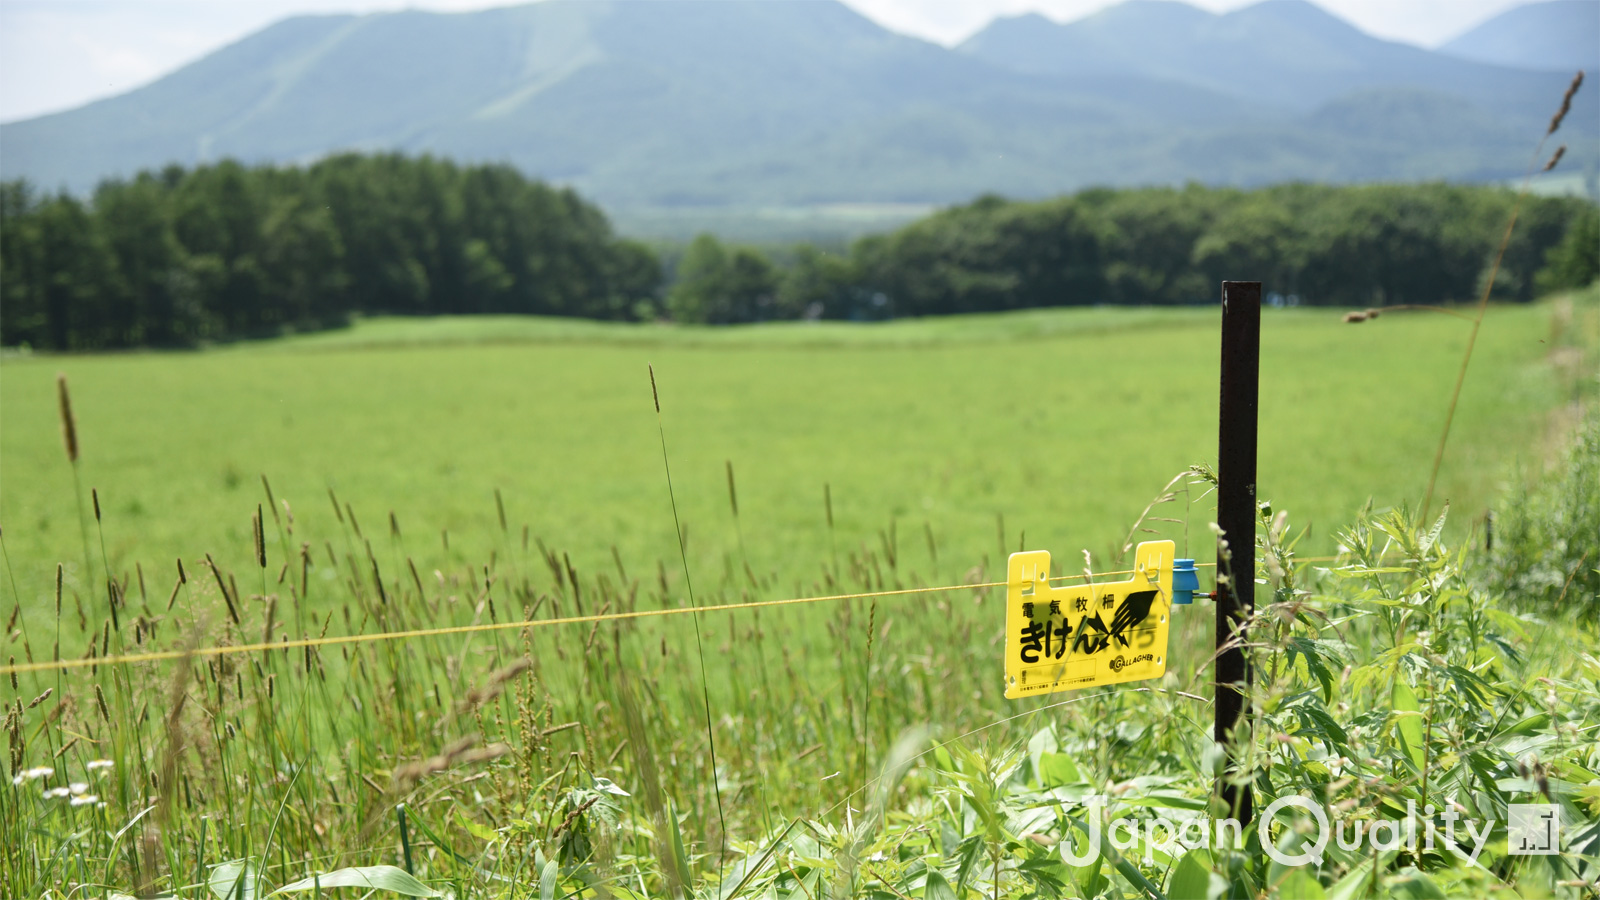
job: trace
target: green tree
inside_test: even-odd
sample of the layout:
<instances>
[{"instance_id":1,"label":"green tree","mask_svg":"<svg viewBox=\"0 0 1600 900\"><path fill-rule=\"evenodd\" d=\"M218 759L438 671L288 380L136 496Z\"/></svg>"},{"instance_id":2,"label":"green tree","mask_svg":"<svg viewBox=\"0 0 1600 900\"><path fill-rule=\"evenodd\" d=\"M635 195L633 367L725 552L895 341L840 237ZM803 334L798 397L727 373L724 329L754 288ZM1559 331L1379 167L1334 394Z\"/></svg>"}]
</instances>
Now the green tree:
<instances>
[{"instance_id":1,"label":"green tree","mask_svg":"<svg viewBox=\"0 0 1600 900\"><path fill-rule=\"evenodd\" d=\"M773 316L777 313L778 272L769 259L757 249L746 247L727 248L713 235L702 233L691 242L677 265L677 278L667 297L667 311L674 321L686 323L719 324L759 321Z\"/></svg>"},{"instance_id":2,"label":"green tree","mask_svg":"<svg viewBox=\"0 0 1600 900\"><path fill-rule=\"evenodd\" d=\"M274 298L264 326L312 327L342 321L346 309L345 292L347 277L343 268L342 240L327 209L311 206L302 196L284 195L272 199L262 225L260 258L267 292Z\"/></svg>"},{"instance_id":3,"label":"green tree","mask_svg":"<svg viewBox=\"0 0 1600 900\"><path fill-rule=\"evenodd\" d=\"M1600 208L1590 205L1581 210L1575 217L1560 243L1549 249L1545 256L1545 267L1537 274L1537 286L1544 292L1586 287L1600 277Z\"/></svg>"},{"instance_id":4,"label":"green tree","mask_svg":"<svg viewBox=\"0 0 1600 900\"><path fill-rule=\"evenodd\" d=\"M651 248L639 242L630 240L617 240L613 246L608 275L608 300L602 318L627 319L648 317L653 315L663 274L660 258Z\"/></svg>"},{"instance_id":5,"label":"green tree","mask_svg":"<svg viewBox=\"0 0 1600 900\"><path fill-rule=\"evenodd\" d=\"M871 294L873 307L895 315L933 315L963 312L1097 303L1106 299L1100 236L1087 208L1074 197L1033 203L1012 203L990 195L964 207L945 210L882 239L861 242L856 258L863 287Z\"/></svg>"},{"instance_id":6,"label":"green tree","mask_svg":"<svg viewBox=\"0 0 1600 900\"><path fill-rule=\"evenodd\" d=\"M43 345L47 340L48 322L41 289L40 253L36 197L30 185L22 180L0 182L0 344L15 346L24 344Z\"/></svg>"},{"instance_id":7,"label":"green tree","mask_svg":"<svg viewBox=\"0 0 1600 900\"><path fill-rule=\"evenodd\" d=\"M1104 262L1105 293L1100 301L1131 304L1166 304L1205 300L1216 293L1216 285L1207 280L1193 258L1197 243L1207 231L1220 207L1234 200L1237 192L1209 190L1192 184L1182 190L1152 189L1089 192L1081 198L1089 204L1100 234L1098 251Z\"/></svg>"},{"instance_id":8,"label":"green tree","mask_svg":"<svg viewBox=\"0 0 1600 900\"><path fill-rule=\"evenodd\" d=\"M728 264L726 287L725 315L713 321L728 322L747 322L768 320L777 316L778 272L766 256L754 248L741 247L734 250Z\"/></svg>"},{"instance_id":9,"label":"green tree","mask_svg":"<svg viewBox=\"0 0 1600 900\"><path fill-rule=\"evenodd\" d=\"M720 313L725 298L729 267L728 255L722 244L712 234L702 233L693 240L678 263L675 282L667 295L666 304L668 314L674 321L687 324L700 324L712 322Z\"/></svg>"},{"instance_id":10,"label":"green tree","mask_svg":"<svg viewBox=\"0 0 1600 900\"><path fill-rule=\"evenodd\" d=\"M107 332L108 306L117 292L114 259L106 245L97 222L85 205L71 195L61 194L42 202L36 210L37 289L45 320L45 345L57 350L97 349L117 345Z\"/></svg>"},{"instance_id":11,"label":"green tree","mask_svg":"<svg viewBox=\"0 0 1600 900\"><path fill-rule=\"evenodd\" d=\"M776 297L777 317L814 319L825 318L849 318L859 313L865 291L859 286L856 268L850 259L827 253L810 245L803 245L797 249L794 261L780 276Z\"/></svg>"},{"instance_id":12,"label":"green tree","mask_svg":"<svg viewBox=\"0 0 1600 900\"><path fill-rule=\"evenodd\" d=\"M174 276L185 254L173 227L171 186L147 172L129 182L111 181L100 184L94 195L94 209L109 248L116 261L118 294L109 300L114 308L107 327L114 332L112 343L117 346L140 345L169 346L193 345L202 335L203 309L179 302Z\"/></svg>"},{"instance_id":13,"label":"green tree","mask_svg":"<svg viewBox=\"0 0 1600 900\"><path fill-rule=\"evenodd\" d=\"M1282 294L1298 293L1297 276L1302 263L1304 239L1294 215L1281 204L1264 195L1255 195L1231 206L1217 216L1194 243L1191 258L1203 281L1202 296L1209 296L1223 280L1260 280L1270 290Z\"/></svg>"}]
</instances>

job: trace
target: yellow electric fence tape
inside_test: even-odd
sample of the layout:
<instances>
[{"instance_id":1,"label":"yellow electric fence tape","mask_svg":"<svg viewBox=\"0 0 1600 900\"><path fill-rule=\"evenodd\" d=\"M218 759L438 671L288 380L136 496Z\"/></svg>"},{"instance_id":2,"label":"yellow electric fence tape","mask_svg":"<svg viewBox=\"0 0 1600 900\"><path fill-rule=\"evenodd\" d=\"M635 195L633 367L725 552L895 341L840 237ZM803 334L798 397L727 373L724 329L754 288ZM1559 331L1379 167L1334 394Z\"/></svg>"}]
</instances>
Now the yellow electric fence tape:
<instances>
[{"instance_id":1,"label":"yellow electric fence tape","mask_svg":"<svg viewBox=\"0 0 1600 900\"><path fill-rule=\"evenodd\" d=\"M1166 667L1175 545L1171 540L1144 542L1137 546L1133 576L1127 581L1054 587L1049 582L1051 553L1041 550L1014 553L1009 557L1006 602L1005 697L1013 698L1161 677Z\"/></svg>"}]
</instances>

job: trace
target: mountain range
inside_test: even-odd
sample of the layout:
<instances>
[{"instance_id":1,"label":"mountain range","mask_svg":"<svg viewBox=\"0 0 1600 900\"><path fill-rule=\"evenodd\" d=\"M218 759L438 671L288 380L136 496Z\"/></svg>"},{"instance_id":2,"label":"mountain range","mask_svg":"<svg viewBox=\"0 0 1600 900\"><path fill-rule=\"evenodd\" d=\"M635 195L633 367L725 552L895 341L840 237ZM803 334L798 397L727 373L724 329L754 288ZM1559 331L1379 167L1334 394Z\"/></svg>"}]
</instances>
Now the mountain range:
<instances>
[{"instance_id":1,"label":"mountain range","mask_svg":"<svg viewBox=\"0 0 1600 900\"><path fill-rule=\"evenodd\" d=\"M1131 0L1066 25L1033 14L1001 19L952 49L888 31L834 0L548 1L470 13L401 12L294 17L274 24L140 89L65 112L0 126L0 176L86 192L100 179L176 162L187 165L226 158L293 165L347 150L431 153L466 161L506 161L533 175L572 185L613 210L791 207L854 203L946 203L988 192L1033 197L1093 185L1445 179L1501 180L1521 173L1573 73L1532 66L1540 36L1588 28L1589 48L1600 46L1600 25L1585 24L1594 2L1548 3L1514 10L1437 51L1380 40L1302 0L1272 0L1219 16L1172 0ZM1593 84L1582 93L1560 136L1569 146L1566 166L1593 171L1600 156L1600 104Z\"/></svg>"},{"instance_id":2,"label":"mountain range","mask_svg":"<svg viewBox=\"0 0 1600 900\"><path fill-rule=\"evenodd\" d=\"M1548 0L1513 8L1446 43L1439 48L1444 53L1491 64L1539 70L1566 70L1581 69L1593 73L1600 65L1600 0Z\"/></svg>"}]
</instances>

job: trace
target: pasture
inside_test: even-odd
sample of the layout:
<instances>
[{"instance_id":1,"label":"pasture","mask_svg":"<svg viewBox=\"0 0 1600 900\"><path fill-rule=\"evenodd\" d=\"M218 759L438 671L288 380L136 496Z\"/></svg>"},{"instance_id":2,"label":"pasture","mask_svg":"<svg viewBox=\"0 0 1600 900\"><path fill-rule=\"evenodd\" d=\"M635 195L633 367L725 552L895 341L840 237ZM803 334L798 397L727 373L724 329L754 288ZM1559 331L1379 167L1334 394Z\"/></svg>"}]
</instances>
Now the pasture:
<instances>
[{"instance_id":1,"label":"pasture","mask_svg":"<svg viewBox=\"0 0 1600 900\"><path fill-rule=\"evenodd\" d=\"M56 562L81 590L84 548L56 411L55 376L67 375L80 429L82 503L99 491L106 553L116 572L140 566L164 597L179 557L242 568L252 554L250 518L264 501L263 474L306 535L323 536L336 526L330 487L380 552L404 552L426 570L448 570L489 557L538 560L532 540L569 555L580 573L612 569L612 547L630 569L679 568L647 367L655 366L676 493L692 566L711 587L741 547L756 573L803 593L819 578L818 562L861 545L876 548L892 526L910 564L931 584L997 560L1020 545L1106 557L1161 487L1189 465L1215 460L1218 318L1214 311L1088 309L911 321L865 326L829 324L693 329L534 319L376 320L339 332L197 352L6 359L0 384L0 452L5 478L0 514L17 584L34 600L51 590ZM1370 498L1380 506L1420 502L1468 325L1441 314L1396 314L1354 326L1325 311L1270 310L1264 319L1260 493L1312 529L1302 552L1332 552L1332 530ZM1560 374L1545 363L1553 319L1549 306L1492 309L1470 370L1438 490L1462 532L1486 510L1513 460L1545 453L1546 414L1564 400ZM1161 524L1165 535L1205 557L1210 506L1195 496L1159 511L1188 525ZM732 520L727 463L734 469L741 521ZM501 492L508 532L499 529L495 491ZM832 497L834 529L828 529L824 487Z\"/></svg>"},{"instance_id":2,"label":"pasture","mask_svg":"<svg viewBox=\"0 0 1600 900\"><path fill-rule=\"evenodd\" d=\"M17 618L6 653L17 662L76 657L447 626L512 625L470 634L20 673L4 720L17 784L0 805L0 894L226 896L239 876L265 890L356 866L401 866L454 897L891 897L1178 896L1217 872L1241 892L1300 897L1377 886L1479 895L1506 883L1554 888L1561 875L1494 855L1490 868L1337 854L1324 868L1268 871L1245 858L1157 852L1077 866L1062 862L1083 798L1103 792L1124 810L1200 811L1208 787L1210 605L1175 615L1169 675L1158 681L1015 702L1001 700L998 591L933 587L994 580L1007 551L1049 548L1064 573L1114 568L1117 547L1164 484L1215 453L1217 311L1088 309L889 323L692 329L521 319L378 320L337 332L188 353L6 359L0 371L0 521ZM1572 400L1591 389L1596 310L1592 299L1490 310L1465 387L1438 493L1454 505L1443 545L1404 514L1358 517L1358 507L1413 505L1422 494L1468 324L1442 314L1393 315L1353 326L1324 311L1274 310L1264 317L1260 496L1289 511L1289 532L1264 528L1262 604L1306 602L1336 618L1263 617L1260 674L1252 758L1274 789L1347 799L1358 817L1448 793L1490 817L1533 790L1514 756L1535 747L1569 807L1595 771L1592 672L1592 630L1470 603L1453 547L1479 540L1474 519L1499 497L1516 461L1541 468ZM646 366L654 369L696 605L925 587L931 590L798 606L525 628L523 621L689 607ZM1212 556L1211 503L1198 479L1185 479L1145 524L1204 561ZM61 446L56 373L68 376L77 423L81 492ZM1342 565L1316 574L1293 559L1338 550ZM260 564L252 517L267 502L264 473L280 506L264 516ZM1329 780L1340 764L1364 779ZM1486 771L1496 791L1470 793Z\"/></svg>"}]
</instances>

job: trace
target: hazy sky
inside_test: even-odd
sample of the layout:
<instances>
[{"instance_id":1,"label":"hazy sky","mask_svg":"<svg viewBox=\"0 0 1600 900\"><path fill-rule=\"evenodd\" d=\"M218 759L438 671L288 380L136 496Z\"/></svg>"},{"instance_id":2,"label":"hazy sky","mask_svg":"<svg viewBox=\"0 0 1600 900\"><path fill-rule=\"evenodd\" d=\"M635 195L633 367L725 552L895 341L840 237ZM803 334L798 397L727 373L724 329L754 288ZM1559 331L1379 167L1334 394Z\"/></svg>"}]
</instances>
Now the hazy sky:
<instances>
[{"instance_id":1,"label":"hazy sky","mask_svg":"<svg viewBox=\"0 0 1600 900\"><path fill-rule=\"evenodd\" d=\"M410 7L444 10L476 9L513 4L512 0L203 0L0 0L0 123L61 110L133 89L283 17L306 12L362 12ZM946 44L956 43L998 16L1034 10L1064 22L1113 4L1114 0L844 0L864 14L890 28ZM1525 0L1315 0L1319 5L1375 35L1432 47ZM1219 12L1248 5L1254 0L1189 0L1196 5Z\"/></svg>"}]
</instances>

